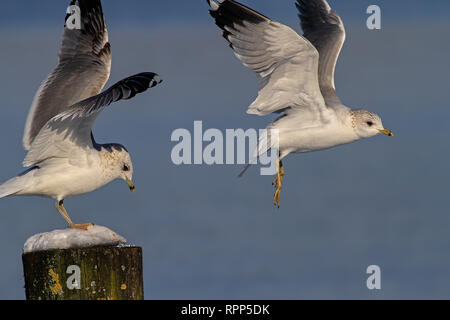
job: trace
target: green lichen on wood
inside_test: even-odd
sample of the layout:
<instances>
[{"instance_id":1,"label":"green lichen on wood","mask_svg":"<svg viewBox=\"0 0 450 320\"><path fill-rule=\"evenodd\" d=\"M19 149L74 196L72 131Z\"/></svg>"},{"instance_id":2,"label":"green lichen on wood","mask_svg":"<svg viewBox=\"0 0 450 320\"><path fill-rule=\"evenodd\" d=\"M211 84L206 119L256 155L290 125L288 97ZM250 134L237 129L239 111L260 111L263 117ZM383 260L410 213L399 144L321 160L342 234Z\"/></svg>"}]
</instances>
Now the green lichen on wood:
<instances>
[{"instance_id":1,"label":"green lichen on wood","mask_svg":"<svg viewBox=\"0 0 450 320\"><path fill-rule=\"evenodd\" d=\"M142 249L138 247L93 247L95 248L56 250L23 254L26 295L28 300L143 300L142 253ZM81 288L70 290L67 285L67 281L72 274L67 274L68 266L78 266L80 270L80 280Z\"/></svg>"}]
</instances>

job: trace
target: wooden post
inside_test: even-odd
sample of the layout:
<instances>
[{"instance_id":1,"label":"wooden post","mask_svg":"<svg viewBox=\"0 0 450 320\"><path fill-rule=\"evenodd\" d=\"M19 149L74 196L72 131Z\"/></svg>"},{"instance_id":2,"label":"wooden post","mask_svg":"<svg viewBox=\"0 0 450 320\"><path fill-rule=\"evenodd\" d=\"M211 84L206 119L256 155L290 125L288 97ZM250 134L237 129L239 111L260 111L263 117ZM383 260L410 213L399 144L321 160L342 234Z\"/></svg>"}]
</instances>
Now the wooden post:
<instances>
[{"instance_id":1,"label":"wooden post","mask_svg":"<svg viewBox=\"0 0 450 320\"><path fill-rule=\"evenodd\" d=\"M56 250L27 253L22 256L23 261L26 293L27 300L144 300L143 288L142 247L94 247L90 248Z\"/></svg>"}]
</instances>

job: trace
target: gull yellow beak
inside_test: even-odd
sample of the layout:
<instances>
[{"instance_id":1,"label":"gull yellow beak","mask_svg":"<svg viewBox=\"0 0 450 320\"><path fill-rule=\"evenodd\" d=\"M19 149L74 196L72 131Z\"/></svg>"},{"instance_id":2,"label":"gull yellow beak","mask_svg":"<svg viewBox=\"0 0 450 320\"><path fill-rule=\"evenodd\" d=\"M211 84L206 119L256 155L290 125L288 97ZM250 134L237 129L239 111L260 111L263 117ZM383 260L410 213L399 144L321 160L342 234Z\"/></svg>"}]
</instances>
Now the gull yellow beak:
<instances>
[{"instance_id":1,"label":"gull yellow beak","mask_svg":"<svg viewBox=\"0 0 450 320\"><path fill-rule=\"evenodd\" d=\"M135 186L133 182L129 179L127 177L126 182L127 183L129 187L131 192L134 193L135 191Z\"/></svg>"},{"instance_id":2,"label":"gull yellow beak","mask_svg":"<svg viewBox=\"0 0 450 320\"><path fill-rule=\"evenodd\" d=\"M384 129L383 130L379 130L380 132L381 133L391 137L395 136L394 135L390 130Z\"/></svg>"}]
</instances>

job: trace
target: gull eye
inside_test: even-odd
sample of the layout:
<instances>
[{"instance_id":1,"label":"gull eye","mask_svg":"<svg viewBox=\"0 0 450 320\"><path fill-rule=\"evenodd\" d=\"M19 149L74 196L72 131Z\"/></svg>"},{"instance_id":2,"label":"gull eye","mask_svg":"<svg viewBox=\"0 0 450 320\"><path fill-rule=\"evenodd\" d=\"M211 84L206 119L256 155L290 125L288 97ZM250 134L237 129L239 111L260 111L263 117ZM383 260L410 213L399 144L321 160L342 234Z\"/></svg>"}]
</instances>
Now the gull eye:
<instances>
[{"instance_id":1,"label":"gull eye","mask_svg":"<svg viewBox=\"0 0 450 320\"><path fill-rule=\"evenodd\" d=\"M369 121L368 120L367 125L371 127L372 126L375 124L371 121Z\"/></svg>"},{"instance_id":2,"label":"gull eye","mask_svg":"<svg viewBox=\"0 0 450 320\"><path fill-rule=\"evenodd\" d=\"M123 171L127 172L130 171L129 165L128 167L126 164L123 166Z\"/></svg>"}]
</instances>

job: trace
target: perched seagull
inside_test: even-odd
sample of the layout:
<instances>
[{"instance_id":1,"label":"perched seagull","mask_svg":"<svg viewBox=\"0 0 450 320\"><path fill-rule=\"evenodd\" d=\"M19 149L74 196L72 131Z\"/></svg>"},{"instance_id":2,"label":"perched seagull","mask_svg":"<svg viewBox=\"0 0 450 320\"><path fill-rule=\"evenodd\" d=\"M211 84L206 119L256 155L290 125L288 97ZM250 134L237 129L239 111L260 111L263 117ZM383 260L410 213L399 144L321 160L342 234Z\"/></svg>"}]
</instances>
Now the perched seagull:
<instances>
[{"instance_id":1,"label":"perched seagull","mask_svg":"<svg viewBox=\"0 0 450 320\"><path fill-rule=\"evenodd\" d=\"M133 167L130 156L125 147L118 144L97 144L92 133L92 127L99 114L112 103L124 99L129 99L160 83L161 79L154 73L141 73L122 80L100 94L110 75L111 53L108 36L100 0L74 0L70 5L79 7L81 16L81 29L72 29L65 25L58 65L40 87L32 104L27 121L23 141L24 148L29 151L23 163L29 169L23 173L0 185L0 198L11 196L41 196L55 199L58 212L63 216L71 228L87 230L92 224L76 224L72 222L64 206L64 199L91 192L106 185L116 179L124 179L133 193L135 188L132 181Z\"/></svg>"},{"instance_id":2,"label":"perched seagull","mask_svg":"<svg viewBox=\"0 0 450 320\"><path fill-rule=\"evenodd\" d=\"M330 148L380 134L393 135L391 131L385 129L379 116L372 112L361 109L351 109L343 105L337 95L334 82L334 73L336 64L345 39L345 29L339 15L333 11L325 0L297 0L296 7L298 8L304 35L300 35L290 28L268 18L236 1L230 0L217 1L207 0L211 8L210 13L216 23L223 31L223 37L228 41L236 56L248 67L258 74L259 86L259 95L249 108L247 114L266 115L274 113L282 115L267 127L278 132L279 156L277 163L277 174L273 183L276 189L273 201L279 207L283 179L285 174L282 161L288 154L311 152ZM269 135L264 147L258 151L259 155L266 153L275 145Z\"/></svg>"}]
</instances>

